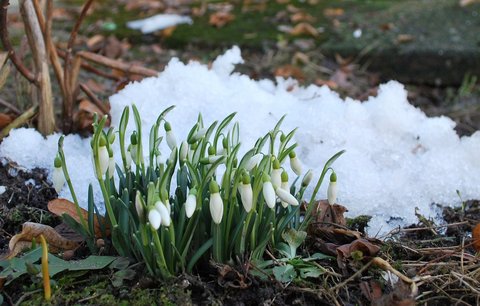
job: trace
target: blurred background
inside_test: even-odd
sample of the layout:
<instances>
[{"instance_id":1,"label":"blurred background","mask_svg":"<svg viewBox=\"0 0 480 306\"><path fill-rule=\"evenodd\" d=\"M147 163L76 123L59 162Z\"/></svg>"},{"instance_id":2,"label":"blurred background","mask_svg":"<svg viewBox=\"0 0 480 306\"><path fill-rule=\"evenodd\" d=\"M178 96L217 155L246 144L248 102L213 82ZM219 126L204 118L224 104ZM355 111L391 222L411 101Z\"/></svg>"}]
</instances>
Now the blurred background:
<instances>
[{"instance_id":1,"label":"blurred background","mask_svg":"<svg viewBox=\"0 0 480 306\"><path fill-rule=\"evenodd\" d=\"M461 135L470 135L480 127L480 90L478 79L480 70L480 2L475 0L283 0L201 1L191 0L140 0L136 1L118 0L86 1L56 0L48 11L47 1L31 1L44 11L45 17L51 16L51 39L58 52L61 66L70 47L71 61L66 70L70 70L74 58L82 58L81 66L70 96L72 126L66 128L60 122L66 118L61 86L56 84L51 66L53 100L55 105L56 129L88 133L93 111L108 112L108 97L132 80L139 80L155 70L161 71L172 57L178 57L183 61L195 60L207 63L233 45L240 45L246 64L238 66L237 70L255 79L282 77L295 77L302 85L315 84L328 86L343 96L363 100L375 94L380 83L393 79L404 83L409 91L409 100L431 116L448 115L457 122L457 132ZM3 70L0 95L0 128L4 127L32 106L31 83L8 62ZM16 54L26 67L32 67L32 51L25 34L25 19L20 16L18 0L10 0L5 23L10 43ZM148 69L143 73L105 64L108 59ZM159 14L173 14L152 19L145 24L135 27L127 22L155 16ZM72 30L79 18L81 22L72 42ZM92 60L95 54L102 56L98 61ZM82 10L88 3L89 7L82 17ZM35 124L35 120L25 120L27 124ZM8 49L3 43L3 52Z\"/></svg>"}]
</instances>

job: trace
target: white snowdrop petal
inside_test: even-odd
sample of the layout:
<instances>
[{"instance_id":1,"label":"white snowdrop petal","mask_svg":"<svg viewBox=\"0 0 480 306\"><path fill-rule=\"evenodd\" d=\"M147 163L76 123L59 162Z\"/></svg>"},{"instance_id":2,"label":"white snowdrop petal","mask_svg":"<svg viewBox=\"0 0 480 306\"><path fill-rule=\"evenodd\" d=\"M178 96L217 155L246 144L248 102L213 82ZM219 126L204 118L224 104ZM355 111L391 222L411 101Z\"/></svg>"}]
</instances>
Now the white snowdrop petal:
<instances>
[{"instance_id":1,"label":"white snowdrop petal","mask_svg":"<svg viewBox=\"0 0 480 306\"><path fill-rule=\"evenodd\" d=\"M193 214L195 212L196 206L196 196L192 194L189 194L187 197L185 204L185 211L187 218L190 218Z\"/></svg>"},{"instance_id":2,"label":"white snowdrop petal","mask_svg":"<svg viewBox=\"0 0 480 306\"><path fill-rule=\"evenodd\" d=\"M216 224L220 224L222 220L223 216L223 201L219 193L214 193L210 195L210 199L209 206L213 222Z\"/></svg>"},{"instance_id":3,"label":"white snowdrop petal","mask_svg":"<svg viewBox=\"0 0 480 306\"><path fill-rule=\"evenodd\" d=\"M151 226L156 230L160 227L162 220L161 216L157 209L150 209L149 213L148 214L148 219Z\"/></svg>"},{"instance_id":4,"label":"white snowdrop petal","mask_svg":"<svg viewBox=\"0 0 480 306\"><path fill-rule=\"evenodd\" d=\"M274 189L271 182L269 181L267 181L263 183L263 185L262 192L267 205L270 208L274 208L276 200L275 190Z\"/></svg>"},{"instance_id":5,"label":"white snowdrop petal","mask_svg":"<svg viewBox=\"0 0 480 306\"><path fill-rule=\"evenodd\" d=\"M253 191L251 185L252 184L245 184L241 183L239 186L239 191L244 209L247 213L251 211L252 207Z\"/></svg>"},{"instance_id":6,"label":"white snowdrop petal","mask_svg":"<svg viewBox=\"0 0 480 306\"><path fill-rule=\"evenodd\" d=\"M327 198L330 205L332 205L336 203L337 197L337 183L335 182L330 182L327 191Z\"/></svg>"},{"instance_id":7,"label":"white snowdrop petal","mask_svg":"<svg viewBox=\"0 0 480 306\"><path fill-rule=\"evenodd\" d=\"M277 196L284 202L285 202L293 206L298 206L299 204L297 199L291 194L287 191L281 188L277 188L276 191Z\"/></svg>"}]
</instances>

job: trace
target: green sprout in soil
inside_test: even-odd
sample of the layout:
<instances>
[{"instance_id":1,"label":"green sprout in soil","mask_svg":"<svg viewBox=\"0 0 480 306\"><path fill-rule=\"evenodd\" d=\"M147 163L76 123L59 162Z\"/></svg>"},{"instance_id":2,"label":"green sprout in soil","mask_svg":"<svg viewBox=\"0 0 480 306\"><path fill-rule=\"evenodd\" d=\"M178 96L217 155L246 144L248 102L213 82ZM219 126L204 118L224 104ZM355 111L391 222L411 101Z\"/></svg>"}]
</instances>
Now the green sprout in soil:
<instances>
[{"instance_id":1,"label":"green sprout in soil","mask_svg":"<svg viewBox=\"0 0 480 306\"><path fill-rule=\"evenodd\" d=\"M301 181L301 165L295 153L296 143L292 142L295 130L285 133L280 129L284 116L269 133L258 139L253 148L240 157L240 130L238 122L231 125L235 112L221 121L205 127L201 114L184 141L177 143L172 125L166 120L166 116L173 106L164 110L150 129L148 156L143 154L141 118L136 107L132 105L135 129L129 136L126 131L131 108L124 109L117 131L104 129L107 117L95 118L93 138L91 142L95 172L105 203L107 224L100 224L104 241L109 241L119 255L134 258L139 262L143 262L151 276L167 279L186 271L190 273L197 263L213 258L216 262L225 263L237 260L261 260L267 248L274 250L285 249L286 231L304 232L312 217L313 202L323 180L331 165L344 151L338 152L326 163L307 206L306 212L301 214L300 207L304 192L311 180L312 172L307 172ZM88 201L88 218L77 222L69 216L64 216L67 223L84 236L91 250L95 251L96 228L94 224L95 216L98 212L93 199L93 191L90 185ZM55 166L60 163L77 209L79 205L69 178L61 137L59 141L59 151ZM113 157L113 148L117 132L121 155L122 165L115 164ZM287 161L298 178L290 185L285 167ZM167 143L169 153L161 152L160 145L163 140ZM295 184L297 180L301 182L297 193Z\"/></svg>"}]
</instances>

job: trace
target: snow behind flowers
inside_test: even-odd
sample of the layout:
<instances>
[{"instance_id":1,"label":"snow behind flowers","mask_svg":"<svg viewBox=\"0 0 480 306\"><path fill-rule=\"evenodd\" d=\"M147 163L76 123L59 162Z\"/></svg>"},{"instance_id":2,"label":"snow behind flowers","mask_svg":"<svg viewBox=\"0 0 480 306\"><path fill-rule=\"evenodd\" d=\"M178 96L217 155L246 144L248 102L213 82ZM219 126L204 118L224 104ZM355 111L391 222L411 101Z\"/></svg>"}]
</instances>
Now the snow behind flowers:
<instances>
[{"instance_id":1,"label":"snow behind flowers","mask_svg":"<svg viewBox=\"0 0 480 306\"><path fill-rule=\"evenodd\" d=\"M408 103L406 91L402 85L393 81L381 86L378 95L362 103L352 99L343 100L328 88L315 86L301 87L293 80L276 79L276 83L268 80L254 81L244 74L232 73L235 64L243 62L239 49L235 47L216 59L211 68L197 62L183 64L177 59L172 59L165 71L154 77L130 84L110 98L111 106L112 124L117 125L124 107L135 103L141 113L146 153L148 142L148 131L160 112L171 104L177 107L167 115L178 141L183 140L201 112L206 125L223 118L233 112L237 112L236 120L240 122L240 128L243 152L247 151L257 139L269 131L283 115L288 114L282 126L286 132L298 126L295 138L299 145L296 151L303 164L304 173L310 168L314 170L316 182L326 160L342 149L348 151L333 164L338 178L338 202L346 206L350 216L362 214L374 215L369 233L384 232L397 225L416 221L415 206L426 216L436 216L432 203L451 205L461 203L455 191L460 190L464 199L480 199L480 134L459 138L453 129L456 123L446 117L428 118L423 112ZM33 129L13 130L0 146L0 156L10 158L26 168L39 167L52 169L59 135L53 135L44 139ZM89 140L72 135L66 137L64 148L71 177L81 204L86 207L88 181L96 185L91 163ZM318 196L326 199L326 180ZM59 196L70 197L66 185ZM101 203L102 196L96 187L96 202ZM169 151L164 144L164 158L168 157ZM118 148L115 155L120 162ZM134 128L132 121L128 129ZM291 182L294 175L290 172Z\"/></svg>"}]
</instances>

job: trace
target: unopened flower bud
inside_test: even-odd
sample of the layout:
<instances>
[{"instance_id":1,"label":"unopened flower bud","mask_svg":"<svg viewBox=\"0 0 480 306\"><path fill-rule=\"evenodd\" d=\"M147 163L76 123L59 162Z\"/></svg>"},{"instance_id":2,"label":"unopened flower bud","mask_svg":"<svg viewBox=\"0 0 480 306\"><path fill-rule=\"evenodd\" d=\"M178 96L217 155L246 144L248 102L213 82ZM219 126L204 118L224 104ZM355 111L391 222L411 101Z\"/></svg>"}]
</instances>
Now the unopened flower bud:
<instances>
[{"instance_id":1,"label":"unopened flower bud","mask_svg":"<svg viewBox=\"0 0 480 306\"><path fill-rule=\"evenodd\" d=\"M313 173L311 169L309 169L305 175L302 181L301 186L303 187L307 187L310 183L313 177Z\"/></svg>"},{"instance_id":2,"label":"unopened flower bud","mask_svg":"<svg viewBox=\"0 0 480 306\"><path fill-rule=\"evenodd\" d=\"M209 187L210 193L210 199L209 206L213 222L216 224L220 224L222 220L223 216L223 201L220 195L219 191L219 187L217 183L213 180L212 180Z\"/></svg>"},{"instance_id":3,"label":"unopened flower bud","mask_svg":"<svg viewBox=\"0 0 480 306\"><path fill-rule=\"evenodd\" d=\"M52 174L52 180L53 186L57 193L59 193L62 189L65 182L65 179L62 167L62 163L60 158L58 155L54 160L54 168Z\"/></svg>"},{"instance_id":4,"label":"unopened flower bud","mask_svg":"<svg viewBox=\"0 0 480 306\"><path fill-rule=\"evenodd\" d=\"M168 227L169 225L170 227L171 219L171 218L167 208L163 202L159 201L158 200L155 204L155 208L159 213L161 217L161 224Z\"/></svg>"},{"instance_id":5,"label":"unopened flower bud","mask_svg":"<svg viewBox=\"0 0 480 306\"><path fill-rule=\"evenodd\" d=\"M159 212L155 207L151 207L148 214L148 219L151 226L156 230L160 227L162 220L161 216Z\"/></svg>"},{"instance_id":6,"label":"unopened flower bud","mask_svg":"<svg viewBox=\"0 0 480 306\"><path fill-rule=\"evenodd\" d=\"M195 188L194 188L192 189L191 189L187 197L185 204L185 211L187 218L190 218L193 214L195 212L196 206L196 194L197 192Z\"/></svg>"},{"instance_id":7,"label":"unopened flower bud","mask_svg":"<svg viewBox=\"0 0 480 306\"><path fill-rule=\"evenodd\" d=\"M188 143L185 141L183 141L180 146L179 159L180 162L183 163L187 160L188 148Z\"/></svg>"},{"instance_id":8,"label":"unopened flower bud","mask_svg":"<svg viewBox=\"0 0 480 306\"><path fill-rule=\"evenodd\" d=\"M250 175L249 177L248 173L244 173L242 179L242 181L239 186L239 191L244 209L248 213L252 209L253 199L253 192L250 180Z\"/></svg>"},{"instance_id":9,"label":"unopened flower bud","mask_svg":"<svg viewBox=\"0 0 480 306\"><path fill-rule=\"evenodd\" d=\"M177 145L176 139L169 122L165 122L164 126L166 133L166 138L167 144L172 151Z\"/></svg>"},{"instance_id":10,"label":"unopened flower bud","mask_svg":"<svg viewBox=\"0 0 480 306\"><path fill-rule=\"evenodd\" d=\"M264 173L262 178L263 184L262 193L268 207L270 208L274 208L276 200L275 191L270 178L267 174Z\"/></svg>"},{"instance_id":11,"label":"unopened flower bud","mask_svg":"<svg viewBox=\"0 0 480 306\"><path fill-rule=\"evenodd\" d=\"M296 175L301 175L302 171L302 166L294 151L291 151L289 154L290 160L290 164L291 168Z\"/></svg>"},{"instance_id":12,"label":"unopened flower bud","mask_svg":"<svg viewBox=\"0 0 480 306\"><path fill-rule=\"evenodd\" d=\"M253 168L259 164L263 157L263 155L262 153L258 153L254 155L253 155L246 164L245 167L245 168L247 171L251 171Z\"/></svg>"},{"instance_id":13,"label":"unopened flower bud","mask_svg":"<svg viewBox=\"0 0 480 306\"><path fill-rule=\"evenodd\" d=\"M145 218L144 213L144 201L140 191L137 191L135 199L135 207L139 220L143 223Z\"/></svg>"},{"instance_id":14,"label":"unopened flower bud","mask_svg":"<svg viewBox=\"0 0 480 306\"><path fill-rule=\"evenodd\" d=\"M281 175L283 171L280 167L280 162L275 158L273 162L273 169L271 175L271 181L274 188L279 188L281 184Z\"/></svg>"},{"instance_id":15,"label":"unopened flower bud","mask_svg":"<svg viewBox=\"0 0 480 306\"><path fill-rule=\"evenodd\" d=\"M337 179L336 174L337 173L333 172L332 173L330 176L330 180L329 185L327 191L327 199L329 204L332 205L336 203L337 197Z\"/></svg>"}]
</instances>

